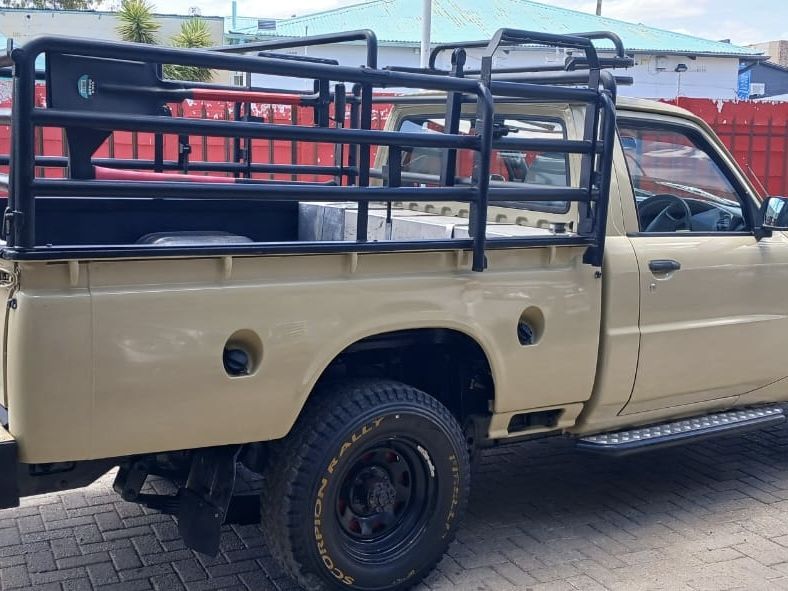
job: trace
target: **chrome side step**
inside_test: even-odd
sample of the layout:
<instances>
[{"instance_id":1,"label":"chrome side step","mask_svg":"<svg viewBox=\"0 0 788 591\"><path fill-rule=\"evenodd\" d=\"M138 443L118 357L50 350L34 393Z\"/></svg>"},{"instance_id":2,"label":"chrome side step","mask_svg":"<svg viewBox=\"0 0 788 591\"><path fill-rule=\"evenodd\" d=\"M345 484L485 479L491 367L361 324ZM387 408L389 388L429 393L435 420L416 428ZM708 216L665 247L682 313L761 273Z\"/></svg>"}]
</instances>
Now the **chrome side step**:
<instances>
[{"instance_id":1,"label":"chrome side step","mask_svg":"<svg viewBox=\"0 0 788 591\"><path fill-rule=\"evenodd\" d=\"M733 410L695 417L654 425L650 425L622 431L603 433L577 439L577 449L618 456L654 449L658 447L666 447L720 435L758 429L781 423L787 419L783 407L772 406Z\"/></svg>"}]
</instances>

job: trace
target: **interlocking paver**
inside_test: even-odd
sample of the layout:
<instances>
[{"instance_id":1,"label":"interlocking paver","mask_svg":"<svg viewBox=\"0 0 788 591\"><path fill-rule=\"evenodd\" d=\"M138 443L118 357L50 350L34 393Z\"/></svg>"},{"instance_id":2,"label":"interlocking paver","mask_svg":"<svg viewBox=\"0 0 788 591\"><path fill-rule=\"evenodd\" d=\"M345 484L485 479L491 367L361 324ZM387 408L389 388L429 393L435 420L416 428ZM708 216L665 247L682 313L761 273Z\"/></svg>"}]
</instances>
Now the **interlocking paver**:
<instances>
[{"instance_id":1,"label":"interlocking paver","mask_svg":"<svg viewBox=\"0 0 788 591\"><path fill-rule=\"evenodd\" d=\"M537 441L486 451L475 478L468 516L449 552L418 591L458 591L619 590L720 591L724 589L788 589L788 426L616 460L580 454L567 439ZM297 587L273 562L257 526L234 526L223 529L221 552L217 557L205 557L184 548L173 519L119 500L111 492L111 475L83 490L25 499L21 508L0 512L0 590L95 591L187 590L297 591ZM168 491L167 483L153 482L153 490Z\"/></svg>"}]
</instances>

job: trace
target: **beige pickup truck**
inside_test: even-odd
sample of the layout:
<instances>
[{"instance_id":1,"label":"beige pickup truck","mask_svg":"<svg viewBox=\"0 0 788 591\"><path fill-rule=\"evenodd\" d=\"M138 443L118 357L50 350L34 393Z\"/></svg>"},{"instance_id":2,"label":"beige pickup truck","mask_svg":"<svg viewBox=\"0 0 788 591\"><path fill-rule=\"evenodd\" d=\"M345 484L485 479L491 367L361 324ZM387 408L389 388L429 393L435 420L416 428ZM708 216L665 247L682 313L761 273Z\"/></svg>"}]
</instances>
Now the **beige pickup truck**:
<instances>
[{"instance_id":1,"label":"beige pickup truck","mask_svg":"<svg viewBox=\"0 0 788 591\"><path fill-rule=\"evenodd\" d=\"M788 212L784 197L762 201L729 153L702 120L681 109L654 102L616 98L616 79L604 69L627 63L613 34L550 35L504 30L489 42L452 45L451 69L440 70L438 47L429 70L356 68L271 53L276 42L254 46L265 55L236 55L237 48L197 51L41 37L7 55L14 83L11 165L0 264L4 300L0 450L0 507L14 507L21 496L84 486L116 466L115 490L125 499L175 515L187 546L209 554L218 551L221 524L258 518L272 552L304 588L389 591L409 588L428 574L450 543L467 502L473 460L479 449L546 436L571 436L583 450L619 455L782 422L788 384L782 344L788 329ZM315 93L229 88L161 80L161 62L315 79ZM500 46L536 43L578 50L562 72L496 72L490 58ZM339 149L335 166L261 163L249 156L265 141L328 143ZM121 130L179 139L177 162L158 149L152 160L97 157L96 149ZM213 96L241 105L234 121L186 120L161 113L165 103ZM240 138L228 163L188 162L188 134ZM265 101L315 110L315 124L284 126L249 116L242 106ZM429 91L384 99L395 105L383 131L369 129L374 89L395 86ZM35 153L34 127L62 127L70 152L63 158ZM262 475L262 494L251 497L233 492L238 466ZM35 106L35 58L46 53L47 107ZM163 497L143 486L149 475L171 479L179 493ZM462 68L481 46L479 71ZM374 35L359 34L374 58ZM63 174L42 176L41 169L57 167Z\"/></svg>"}]
</instances>

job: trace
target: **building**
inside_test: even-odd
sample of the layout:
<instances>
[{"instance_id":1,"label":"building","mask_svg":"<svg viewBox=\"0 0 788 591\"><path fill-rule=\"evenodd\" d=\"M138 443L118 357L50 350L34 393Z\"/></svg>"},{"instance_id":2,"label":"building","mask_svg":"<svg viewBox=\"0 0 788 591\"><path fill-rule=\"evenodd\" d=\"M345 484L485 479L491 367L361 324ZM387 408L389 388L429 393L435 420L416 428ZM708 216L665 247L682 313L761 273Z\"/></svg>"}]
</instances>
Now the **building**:
<instances>
[{"instance_id":1,"label":"building","mask_svg":"<svg viewBox=\"0 0 788 591\"><path fill-rule=\"evenodd\" d=\"M788 95L788 67L777 64L770 61L765 61L754 64L751 68L750 73L750 98L767 98L776 97L782 95Z\"/></svg>"},{"instance_id":2,"label":"building","mask_svg":"<svg viewBox=\"0 0 788 591\"><path fill-rule=\"evenodd\" d=\"M116 30L118 23L117 12L91 10L87 11L69 10L0 8L0 38L11 38L16 45L22 45L28 40L41 35L65 35L104 40L120 40ZM167 44L179 31L183 22L189 20L192 16L182 15L154 14L155 19L162 25L158 33L161 44ZM224 17L201 16L210 30L213 43L218 46L224 43ZM217 81L228 81L232 78L229 73L225 76L217 76Z\"/></svg>"},{"instance_id":3,"label":"building","mask_svg":"<svg viewBox=\"0 0 788 591\"><path fill-rule=\"evenodd\" d=\"M788 40L777 40L775 41L765 42L752 45L751 47L762 52L769 57L769 61L784 67L788 67Z\"/></svg>"},{"instance_id":4,"label":"building","mask_svg":"<svg viewBox=\"0 0 788 591\"><path fill-rule=\"evenodd\" d=\"M0 8L0 34L13 39L15 44L21 45L33 37L44 35L58 35L81 36L104 40L119 40L116 29L118 24L117 12L91 10L87 11L68 10ZM180 31L181 23L193 17L185 15L155 14L155 18L161 25L159 36L162 43L166 43ZM224 42L224 18L208 16L201 18L207 23L216 46Z\"/></svg>"},{"instance_id":5,"label":"building","mask_svg":"<svg viewBox=\"0 0 788 591\"><path fill-rule=\"evenodd\" d=\"M680 96L725 99L740 97L739 67L765 58L759 50L717 41L712 41L646 26L541 4L528 0L433 0L432 43L489 39L497 29L506 27L558 33L604 30L612 30L621 37L626 48L634 56L635 66L626 72L634 78L634 85L623 90L624 94L640 97L671 99ZM421 0L374 0L365 3L270 23L268 19L255 20L236 18L234 27L230 18L226 29L226 39L232 44L266 39L294 37L368 28L376 32L380 44L379 65L419 66L421 20ZM500 67L561 63L565 56L555 51L536 48L513 48L498 52L496 65ZM364 61L363 46L351 44L308 49L309 56L337 58L342 65L361 65ZM282 87L282 80L257 75L253 81L256 85ZM469 51L469 68L478 65L478 52ZM447 67L445 58L438 66ZM600 49L612 46L599 43Z\"/></svg>"}]
</instances>

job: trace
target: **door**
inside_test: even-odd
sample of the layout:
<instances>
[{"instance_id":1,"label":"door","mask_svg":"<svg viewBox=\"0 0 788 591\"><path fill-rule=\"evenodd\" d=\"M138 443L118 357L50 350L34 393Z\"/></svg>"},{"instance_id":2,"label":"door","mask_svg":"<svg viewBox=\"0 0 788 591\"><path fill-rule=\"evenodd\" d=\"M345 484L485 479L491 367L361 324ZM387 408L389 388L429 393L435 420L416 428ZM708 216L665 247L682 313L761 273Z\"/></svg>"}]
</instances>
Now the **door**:
<instances>
[{"instance_id":1,"label":"door","mask_svg":"<svg viewBox=\"0 0 788 591\"><path fill-rule=\"evenodd\" d=\"M716 146L703 129L683 120L661 121L636 116L621 119L619 129L632 184L628 233L638 260L640 279L640 344L638 364L632 395L623 412L633 413L737 396L768 384L788 374L782 343L788 334L788 241L782 233L758 240L753 231L758 206L754 193L729 165L729 157Z\"/></svg>"}]
</instances>

